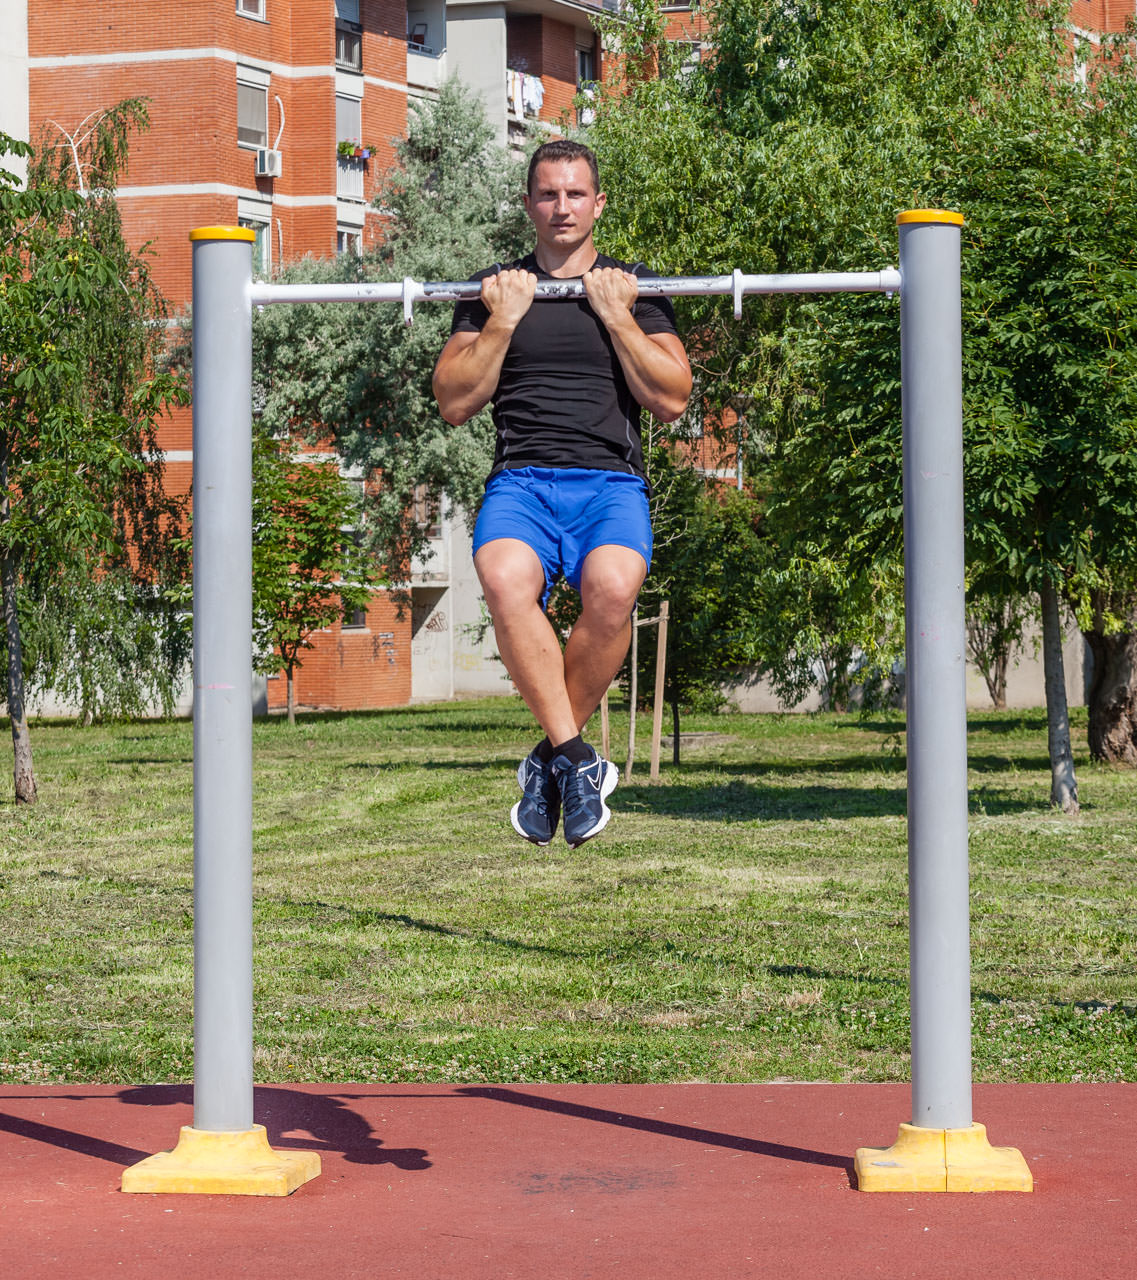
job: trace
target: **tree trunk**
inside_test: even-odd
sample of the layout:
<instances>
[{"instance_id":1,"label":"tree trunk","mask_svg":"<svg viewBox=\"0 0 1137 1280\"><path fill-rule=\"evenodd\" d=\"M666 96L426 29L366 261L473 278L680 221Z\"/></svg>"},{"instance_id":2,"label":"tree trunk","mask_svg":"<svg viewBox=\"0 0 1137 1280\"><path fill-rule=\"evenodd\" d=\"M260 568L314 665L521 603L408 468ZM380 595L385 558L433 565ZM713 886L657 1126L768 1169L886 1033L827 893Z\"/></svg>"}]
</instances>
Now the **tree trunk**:
<instances>
[{"instance_id":1,"label":"tree trunk","mask_svg":"<svg viewBox=\"0 0 1137 1280\"><path fill-rule=\"evenodd\" d=\"M296 722L295 715L295 703L293 669L290 665L286 670L287 710L287 723L294 726Z\"/></svg>"},{"instance_id":2,"label":"tree trunk","mask_svg":"<svg viewBox=\"0 0 1137 1280\"><path fill-rule=\"evenodd\" d=\"M1079 811L1076 779L1072 755L1062 649L1062 638L1058 594L1052 583L1045 582L1040 591L1042 619L1044 671L1048 732L1048 748L1052 778L1051 803L1067 814L1076 815Z\"/></svg>"},{"instance_id":3,"label":"tree trunk","mask_svg":"<svg viewBox=\"0 0 1137 1280\"><path fill-rule=\"evenodd\" d=\"M0 571L7 646L7 702L13 740L15 797L18 802L30 804L36 802L37 794L29 733L25 713L21 639L17 609L17 583L16 562L14 556L6 555L0 558ZM7 503L5 499L0 520L7 521Z\"/></svg>"},{"instance_id":4,"label":"tree trunk","mask_svg":"<svg viewBox=\"0 0 1137 1280\"><path fill-rule=\"evenodd\" d=\"M1123 603L1119 611L1126 619L1123 631L1106 635L1102 618L1106 601L1100 602L1095 609L1094 630L1083 633L1093 655L1093 674L1088 696L1089 712L1088 738L1091 756L1109 762L1137 766L1137 596Z\"/></svg>"},{"instance_id":5,"label":"tree trunk","mask_svg":"<svg viewBox=\"0 0 1137 1280\"><path fill-rule=\"evenodd\" d=\"M1006 693L1008 662L1007 654L1002 654L995 660L993 672L993 683L989 684L989 691L991 695L994 708L1000 710L1006 710Z\"/></svg>"},{"instance_id":6,"label":"tree trunk","mask_svg":"<svg viewBox=\"0 0 1137 1280\"><path fill-rule=\"evenodd\" d=\"M679 702L676 700L671 703L672 710L673 732L673 765L678 768L680 764L680 711Z\"/></svg>"},{"instance_id":7,"label":"tree trunk","mask_svg":"<svg viewBox=\"0 0 1137 1280\"><path fill-rule=\"evenodd\" d=\"M37 797L31 748L25 712L21 638L17 606L17 558L11 554L2 554L0 558L0 594L4 616L7 647L6 695L13 741L15 799L22 803L34 803ZM9 441L7 435L0 435L0 525L5 525L10 521L9 472Z\"/></svg>"}]
</instances>

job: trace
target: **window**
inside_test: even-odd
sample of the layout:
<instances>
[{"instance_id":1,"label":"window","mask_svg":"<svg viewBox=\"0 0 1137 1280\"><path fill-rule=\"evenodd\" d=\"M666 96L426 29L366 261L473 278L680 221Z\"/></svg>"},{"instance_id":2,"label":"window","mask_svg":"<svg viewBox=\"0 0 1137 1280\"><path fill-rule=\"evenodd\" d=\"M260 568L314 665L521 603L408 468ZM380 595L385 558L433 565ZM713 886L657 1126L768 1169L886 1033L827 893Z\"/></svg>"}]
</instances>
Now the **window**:
<instances>
[{"instance_id":1,"label":"window","mask_svg":"<svg viewBox=\"0 0 1137 1280\"><path fill-rule=\"evenodd\" d=\"M595 54L593 48L578 47L576 51L577 69L577 87L582 90L591 88L596 79L595 68Z\"/></svg>"},{"instance_id":2,"label":"window","mask_svg":"<svg viewBox=\"0 0 1137 1280\"><path fill-rule=\"evenodd\" d=\"M262 148L268 146L268 95L267 76L266 83L262 84L239 79L237 85L238 144L245 147Z\"/></svg>"},{"instance_id":3,"label":"window","mask_svg":"<svg viewBox=\"0 0 1137 1280\"><path fill-rule=\"evenodd\" d=\"M361 122L361 99L343 95L336 95L336 142L360 142L362 129ZM361 160L339 156L337 160L337 196L345 199L364 200L364 170Z\"/></svg>"},{"instance_id":4,"label":"window","mask_svg":"<svg viewBox=\"0 0 1137 1280\"><path fill-rule=\"evenodd\" d=\"M440 504L438 496L431 493L426 485L419 484L415 487L412 505L412 518L428 539L437 539L441 537Z\"/></svg>"},{"instance_id":5,"label":"window","mask_svg":"<svg viewBox=\"0 0 1137 1280\"><path fill-rule=\"evenodd\" d=\"M699 440L705 437L704 404L699 394L693 394L684 413L675 425L674 432L676 436L690 440Z\"/></svg>"},{"instance_id":6,"label":"window","mask_svg":"<svg viewBox=\"0 0 1137 1280\"><path fill-rule=\"evenodd\" d=\"M362 28L360 24L360 0L335 0L336 64L341 68L358 71L362 70Z\"/></svg>"},{"instance_id":7,"label":"window","mask_svg":"<svg viewBox=\"0 0 1137 1280\"><path fill-rule=\"evenodd\" d=\"M350 608L345 606L342 619L341 628L345 630L354 629L363 629L367 627L367 608Z\"/></svg>"},{"instance_id":8,"label":"window","mask_svg":"<svg viewBox=\"0 0 1137 1280\"><path fill-rule=\"evenodd\" d=\"M265 0L236 0L236 12L240 15L265 20Z\"/></svg>"},{"instance_id":9,"label":"window","mask_svg":"<svg viewBox=\"0 0 1137 1280\"><path fill-rule=\"evenodd\" d=\"M1074 83L1078 88L1083 89L1087 87L1089 65L1093 51L1093 42L1091 36L1076 30L1073 35L1073 77Z\"/></svg>"},{"instance_id":10,"label":"window","mask_svg":"<svg viewBox=\"0 0 1137 1280\"><path fill-rule=\"evenodd\" d=\"M362 102L358 98L337 93L336 98L336 136L338 141L360 142L362 134L361 117Z\"/></svg>"},{"instance_id":11,"label":"window","mask_svg":"<svg viewBox=\"0 0 1137 1280\"><path fill-rule=\"evenodd\" d=\"M595 58L594 48L576 47L577 78L577 91L590 102L577 107L577 123L583 127L593 123L595 113L590 101L595 99L596 87Z\"/></svg>"},{"instance_id":12,"label":"window","mask_svg":"<svg viewBox=\"0 0 1137 1280\"><path fill-rule=\"evenodd\" d=\"M337 226L336 237L336 252L338 256L347 253L362 256L362 232L360 228L341 225Z\"/></svg>"},{"instance_id":13,"label":"window","mask_svg":"<svg viewBox=\"0 0 1137 1280\"><path fill-rule=\"evenodd\" d=\"M239 226L253 230L256 236L252 253L252 267L254 274L267 276L271 269L271 240L270 223L266 220L243 216L238 216Z\"/></svg>"},{"instance_id":14,"label":"window","mask_svg":"<svg viewBox=\"0 0 1137 1280\"><path fill-rule=\"evenodd\" d=\"M678 40L673 42L680 57L678 70L680 76L685 77L690 76L695 70L702 58L702 45L699 41L685 40Z\"/></svg>"},{"instance_id":15,"label":"window","mask_svg":"<svg viewBox=\"0 0 1137 1280\"><path fill-rule=\"evenodd\" d=\"M358 71L362 70L362 32L355 27L336 21L336 65L341 68Z\"/></svg>"}]
</instances>

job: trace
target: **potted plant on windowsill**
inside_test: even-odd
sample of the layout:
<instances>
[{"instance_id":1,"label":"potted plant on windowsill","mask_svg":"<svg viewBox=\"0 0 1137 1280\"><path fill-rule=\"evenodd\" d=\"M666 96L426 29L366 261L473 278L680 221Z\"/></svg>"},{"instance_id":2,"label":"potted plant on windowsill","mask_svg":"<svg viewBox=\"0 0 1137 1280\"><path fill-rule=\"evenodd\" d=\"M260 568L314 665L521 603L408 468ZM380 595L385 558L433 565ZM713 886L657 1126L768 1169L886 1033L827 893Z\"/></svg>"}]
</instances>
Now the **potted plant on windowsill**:
<instances>
[{"instance_id":1,"label":"potted plant on windowsill","mask_svg":"<svg viewBox=\"0 0 1137 1280\"><path fill-rule=\"evenodd\" d=\"M351 140L340 140L337 144L337 153L340 158L346 160L355 160L366 163L377 150L372 144L364 144Z\"/></svg>"}]
</instances>

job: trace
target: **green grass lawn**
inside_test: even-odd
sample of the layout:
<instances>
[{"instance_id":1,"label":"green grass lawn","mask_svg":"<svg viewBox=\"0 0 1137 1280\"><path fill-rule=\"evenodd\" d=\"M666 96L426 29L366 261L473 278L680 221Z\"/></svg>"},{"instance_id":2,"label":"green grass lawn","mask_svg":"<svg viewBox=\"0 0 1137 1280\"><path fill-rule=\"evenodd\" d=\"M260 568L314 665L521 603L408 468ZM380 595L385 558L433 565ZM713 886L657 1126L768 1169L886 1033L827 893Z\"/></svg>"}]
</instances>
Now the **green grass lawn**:
<instances>
[{"instance_id":1,"label":"green grass lawn","mask_svg":"<svg viewBox=\"0 0 1137 1280\"><path fill-rule=\"evenodd\" d=\"M610 828L579 851L525 845L509 827L517 761L535 736L518 701L495 699L373 713L257 723L255 739L255 1067L258 1080L453 1081L907 1080L909 1074L904 756L901 717L755 716L688 717L682 766L616 789ZM0 798L0 1082L173 1082L192 1078L192 727L169 722L83 728L56 722L32 726L41 801L29 810ZM1050 810L1044 712L973 714L970 729L974 1055L977 1080L1137 1080L1137 776L1088 762L1084 718L1074 720L1082 815L1072 820ZM623 742L627 717L614 714L613 741ZM646 761L650 719L636 729Z\"/></svg>"}]
</instances>

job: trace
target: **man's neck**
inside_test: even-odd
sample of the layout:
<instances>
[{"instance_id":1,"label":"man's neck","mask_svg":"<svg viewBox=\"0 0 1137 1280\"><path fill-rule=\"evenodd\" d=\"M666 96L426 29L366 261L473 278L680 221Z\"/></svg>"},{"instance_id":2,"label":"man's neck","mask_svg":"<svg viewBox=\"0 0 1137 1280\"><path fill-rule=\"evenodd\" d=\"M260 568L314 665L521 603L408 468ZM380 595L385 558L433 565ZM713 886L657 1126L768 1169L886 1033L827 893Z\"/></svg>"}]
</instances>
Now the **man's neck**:
<instances>
[{"instance_id":1,"label":"man's neck","mask_svg":"<svg viewBox=\"0 0 1137 1280\"><path fill-rule=\"evenodd\" d=\"M539 243L535 249L535 257L541 269L554 278L568 278L581 276L591 269L596 261L598 254L591 237L576 248L562 250L556 246L551 247Z\"/></svg>"}]
</instances>

